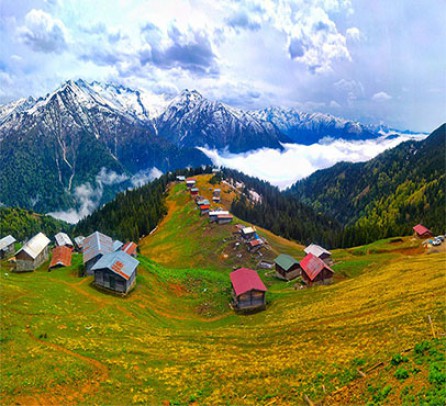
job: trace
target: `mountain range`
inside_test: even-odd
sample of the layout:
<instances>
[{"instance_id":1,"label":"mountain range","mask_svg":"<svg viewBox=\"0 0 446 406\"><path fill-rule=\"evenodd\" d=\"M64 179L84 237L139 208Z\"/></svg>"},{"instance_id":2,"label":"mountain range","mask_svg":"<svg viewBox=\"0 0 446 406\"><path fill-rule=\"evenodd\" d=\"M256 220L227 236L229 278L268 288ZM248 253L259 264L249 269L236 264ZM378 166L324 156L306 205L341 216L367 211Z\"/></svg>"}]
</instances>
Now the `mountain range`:
<instances>
[{"instance_id":1,"label":"mountain range","mask_svg":"<svg viewBox=\"0 0 446 406\"><path fill-rule=\"evenodd\" d=\"M78 206L86 189L97 194L98 204L111 199L117 191L131 187L137 177L147 178L147 173L154 167L163 172L181 168L212 164L210 159L195 147L202 147L239 153L266 147L280 149L283 143L311 144L326 137L356 140L379 137L382 130L326 115L302 113L291 109L271 108L259 111L244 111L217 101L209 101L195 90L185 90L171 100L121 86L96 82L88 83L80 79L67 82L53 92L37 99L30 97L0 107L0 150L1 180L0 202L8 206L17 206L44 212L69 209Z\"/></svg>"}]
</instances>

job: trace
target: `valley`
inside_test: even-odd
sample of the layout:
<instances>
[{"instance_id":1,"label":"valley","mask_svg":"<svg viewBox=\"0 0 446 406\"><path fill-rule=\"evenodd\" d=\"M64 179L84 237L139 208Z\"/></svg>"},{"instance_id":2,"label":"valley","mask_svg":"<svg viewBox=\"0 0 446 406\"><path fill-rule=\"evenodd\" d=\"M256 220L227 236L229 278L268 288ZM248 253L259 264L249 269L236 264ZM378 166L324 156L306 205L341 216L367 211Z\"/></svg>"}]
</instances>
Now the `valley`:
<instances>
[{"instance_id":1,"label":"valley","mask_svg":"<svg viewBox=\"0 0 446 406\"><path fill-rule=\"evenodd\" d=\"M444 397L444 292L446 287L444 251L425 252L420 240L410 237L382 240L360 247L333 250L335 281L330 285L296 290L296 283L277 280L272 270L260 270L259 274L268 288L266 311L249 315L236 315L229 306L230 294L229 274L234 266L256 267L257 255L247 253L245 246L235 250L231 238L235 223L248 224L236 218L232 224L223 225L209 224L206 217L201 217L184 184L170 183L166 202L167 214L154 232L140 241L139 265L136 289L126 298L107 295L92 288L92 277L78 278L78 271L82 265L81 254L74 254L72 266L47 272L48 262L32 273L14 274L8 261L1 261L0 288L2 293L1 336L2 360L8 360L6 368L2 366L0 383L3 404L192 404L306 404L308 399L318 404L391 404L419 402L438 404ZM301 260L304 255L302 246L257 227L258 234L267 239L270 249L265 251L264 258L273 258L280 253L287 253ZM205 195L211 193L210 175L196 175L197 183ZM222 207L228 208L235 192L222 182ZM435 340L427 316L433 321Z\"/></svg>"}]
</instances>

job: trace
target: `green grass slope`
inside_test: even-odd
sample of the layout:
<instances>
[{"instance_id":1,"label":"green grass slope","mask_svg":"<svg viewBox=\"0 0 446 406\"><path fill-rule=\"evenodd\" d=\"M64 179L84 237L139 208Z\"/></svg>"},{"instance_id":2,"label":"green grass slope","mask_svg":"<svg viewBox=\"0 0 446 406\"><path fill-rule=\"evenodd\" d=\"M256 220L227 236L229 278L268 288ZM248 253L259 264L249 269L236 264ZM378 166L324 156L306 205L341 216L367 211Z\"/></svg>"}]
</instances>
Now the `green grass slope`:
<instances>
[{"instance_id":1,"label":"green grass slope","mask_svg":"<svg viewBox=\"0 0 446 406\"><path fill-rule=\"evenodd\" d=\"M81 279L76 276L83 259L75 253L72 267L47 272L47 263L34 273L12 274L8 262L1 262L0 282L1 296L1 364L0 389L2 404L167 404L202 404L257 405L304 404L304 397L333 404L352 404L445 403L444 330L445 250L430 255L422 251L418 241L409 239L380 241L368 246L334 252L338 279L333 285L306 289L295 289L294 284L276 280L269 270L260 274L269 288L267 311L243 317L235 314L228 307L230 295L229 271L241 258L231 259L229 252L232 226L208 227L180 185L171 186L168 201L169 213L156 232L142 242L136 289L126 298L105 295L91 287L91 277ZM283 250L300 258L302 247L266 233L273 253ZM437 339L433 338L427 315L433 320ZM199 178L204 191L208 180ZM248 264L255 259L245 256Z\"/></svg>"}]
</instances>

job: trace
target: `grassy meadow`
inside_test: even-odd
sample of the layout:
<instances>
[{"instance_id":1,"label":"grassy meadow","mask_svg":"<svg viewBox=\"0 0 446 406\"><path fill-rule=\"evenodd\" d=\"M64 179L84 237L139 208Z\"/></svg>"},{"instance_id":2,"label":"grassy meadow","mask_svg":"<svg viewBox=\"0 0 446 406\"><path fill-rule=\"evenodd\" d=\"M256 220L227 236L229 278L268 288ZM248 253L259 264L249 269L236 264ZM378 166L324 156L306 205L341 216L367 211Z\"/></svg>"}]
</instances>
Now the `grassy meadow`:
<instances>
[{"instance_id":1,"label":"grassy meadow","mask_svg":"<svg viewBox=\"0 0 446 406\"><path fill-rule=\"evenodd\" d=\"M33 273L13 274L7 261L1 261L0 283L1 303L1 371L0 382L1 404L42 405L78 404L243 405L306 404L305 397L319 404L444 404L446 376L444 357L446 265L444 252L425 254L418 241L406 236L399 241L383 240L364 247L334 251L336 278L332 285L301 290L298 285L277 280L271 271L259 271L269 290L267 311L249 315L237 315L229 308L230 292L229 274L234 266L255 267L258 258L235 246L232 237L233 225L211 225L199 213L182 184L171 185L168 198L169 213L154 233L141 241L136 289L126 298L101 293L91 286L92 277L78 278L78 270L82 263L81 255L75 253L72 266L47 272L48 262ZM264 258L273 258L282 251L303 258L303 247L262 230L258 231L269 240L270 249L264 252ZM209 177L201 176L197 185L211 198ZM223 207L227 207L234 192L222 184ZM433 319L435 340L428 318Z\"/></svg>"}]
</instances>

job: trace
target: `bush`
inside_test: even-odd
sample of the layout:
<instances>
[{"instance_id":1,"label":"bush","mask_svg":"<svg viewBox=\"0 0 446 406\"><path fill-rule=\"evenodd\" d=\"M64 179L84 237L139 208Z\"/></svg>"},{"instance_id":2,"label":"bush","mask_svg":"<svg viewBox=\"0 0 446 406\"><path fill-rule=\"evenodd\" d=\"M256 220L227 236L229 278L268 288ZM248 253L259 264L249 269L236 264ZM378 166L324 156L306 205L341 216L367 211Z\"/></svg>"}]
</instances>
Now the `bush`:
<instances>
[{"instance_id":1,"label":"bush","mask_svg":"<svg viewBox=\"0 0 446 406\"><path fill-rule=\"evenodd\" d=\"M395 366L398 365L403 362L407 362L408 360L409 359L405 356L400 355L402 354L397 354L393 356L391 360L391 364Z\"/></svg>"},{"instance_id":2,"label":"bush","mask_svg":"<svg viewBox=\"0 0 446 406\"><path fill-rule=\"evenodd\" d=\"M428 341L424 341L420 343L415 345L414 350L416 354L422 354L426 351L430 349L430 344Z\"/></svg>"},{"instance_id":3,"label":"bush","mask_svg":"<svg viewBox=\"0 0 446 406\"><path fill-rule=\"evenodd\" d=\"M428 379L430 383L435 384L441 385L446 383L446 369L443 363L436 362L436 363L431 364Z\"/></svg>"},{"instance_id":4,"label":"bush","mask_svg":"<svg viewBox=\"0 0 446 406\"><path fill-rule=\"evenodd\" d=\"M406 369L402 368L400 368L396 370L394 376L399 380L404 380L408 378L409 377L409 373Z\"/></svg>"}]
</instances>

